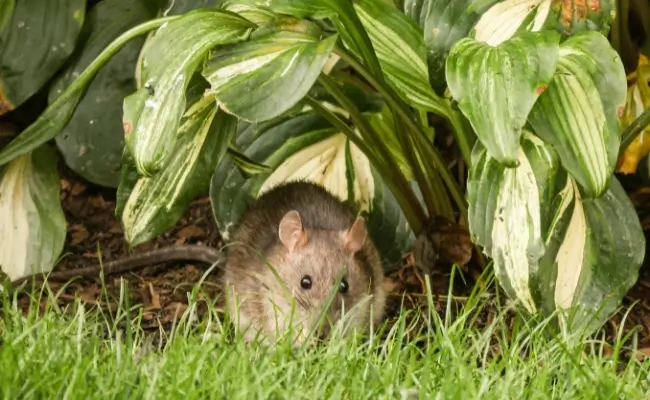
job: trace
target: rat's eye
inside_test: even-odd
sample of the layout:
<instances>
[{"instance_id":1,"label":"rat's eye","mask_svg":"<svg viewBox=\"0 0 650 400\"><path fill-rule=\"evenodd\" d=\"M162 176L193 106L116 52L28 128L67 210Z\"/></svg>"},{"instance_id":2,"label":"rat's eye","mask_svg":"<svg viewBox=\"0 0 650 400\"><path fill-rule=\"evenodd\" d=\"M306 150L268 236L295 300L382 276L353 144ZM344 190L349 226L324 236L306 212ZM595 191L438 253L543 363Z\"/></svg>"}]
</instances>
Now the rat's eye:
<instances>
[{"instance_id":1,"label":"rat's eye","mask_svg":"<svg viewBox=\"0 0 650 400\"><path fill-rule=\"evenodd\" d=\"M304 275L306 276L303 276L300 283L301 283L301 287L306 290L311 288L312 284L312 278L308 275Z\"/></svg>"},{"instance_id":2,"label":"rat's eye","mask_svg":"<svg viewBox=\"0 0 650 400\"><path fill-rule=\"evenodd\" d=\"M344 294L348 292L349 286L347 280L343 279L342 279L340 283L339 291Z\"/></svg>"}]
</instances>

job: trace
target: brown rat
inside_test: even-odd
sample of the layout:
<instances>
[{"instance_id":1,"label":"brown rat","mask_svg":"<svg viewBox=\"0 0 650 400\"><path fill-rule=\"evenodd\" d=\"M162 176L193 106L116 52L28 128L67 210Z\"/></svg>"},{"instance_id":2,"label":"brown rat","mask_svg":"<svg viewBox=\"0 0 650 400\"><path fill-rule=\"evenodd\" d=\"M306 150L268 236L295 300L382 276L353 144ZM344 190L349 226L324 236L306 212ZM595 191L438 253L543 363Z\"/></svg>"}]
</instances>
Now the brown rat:
<instances>
[{"instance_id":1,"label":"brown rat","mask_svg":"<svg viewBox=\"0 0 650 400\"><path fill-rule=\"evenodd\" d=\"M237 329L243 331L247 341L251 341L259 331L264 341L281 336L291 324L300 336L298 345L311 329L317 330L321 337L327 336L331 327L326 321L320 328L315 328L318 316L330 294L336 293L326 314L331 324L339 321L344 313L345 329L366 327L371 321L376 325L383 319L386 295L382 285L384 276L379 255L367 231L365 220L350 207L321 186L310 182L296 181L279 185L266 192L249 205L240 222L229 240L223 278L229 315ZM337 287L337 277L343 276ZM279 280L269 265L274 268ZM287 290L283 292L283 283Z\"/></svg>"}]
</instances>

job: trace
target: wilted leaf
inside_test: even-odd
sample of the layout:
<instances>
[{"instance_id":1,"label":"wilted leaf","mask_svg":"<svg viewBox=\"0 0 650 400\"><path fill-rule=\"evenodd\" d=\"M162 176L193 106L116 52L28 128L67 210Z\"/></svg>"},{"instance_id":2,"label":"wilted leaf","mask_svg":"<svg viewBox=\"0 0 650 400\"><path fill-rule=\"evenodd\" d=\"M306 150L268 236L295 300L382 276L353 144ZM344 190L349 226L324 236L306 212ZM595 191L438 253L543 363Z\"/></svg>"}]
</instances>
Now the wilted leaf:
<instances>
[{"instance_id":1,"label":"wilted leaf","mask_svg":"<svg viewBox=\"0 0 650 400\"><path fill-rule=\"evenodd\" d=\"M389 269L399 263L402 253L412 242L414 237L396 201L361 151L348 140L346 136L335 129L322 117L309 111L273 126L262 132L256 132L251 129L243 131L238 137L238 145L247 144L242 152L250 159L273 169L271 173L260 172L247 179L229 157L225 157L213 174L210 192L213 210L222 237L227 241L233 229L239 221L247 204L261 193L281 182L304 179L320 183L342 199L355 202L361 210L369 213L368 224L371 237L375 241L384 261L385 268Z\"/></svg>"},{"instance_id":2,"label":"wilted leaf","mask_svg":"<svg viewBox=\"0 0 650 400\"><path fill-rule=\"evenodd\" d=\"M56 165L56 155L48 146L42 146L31 152L15 159L3 169L0 182L0 222L0 270L14 280L34 273L51 271L63 248L66 235L66 223L59 197L60 183Z\"/></svg>"},{"instance_id":3,"label":"wilted leaf","mask_svg":"<svg viewBox=\"0 0 650 400\"><path fill-rule=\"evenodd\" d=\"M458 101L459 107L471 123L480 141L486 148L490 156L507 166L516 166L522 129L535 102L553 76L558 56L559 35L551 30L538 33L525 32L494 47L470 38L461 39L453 47L447 59L447 80L451 94Z\"/></svg>"},{"instance_id":4,"label":"wilted leaf","mask_svg":"<svg viewBox=\"0 0 650 400\"><path fill-rule=\"evenodd\" d=\"M478 141L472 155L472 167L469 174L467 194L469 203L468 218L470 230L474 243L481 245L487 255L493 258L495 271L501 285L509 296L520 301L529 312L536 313L540 296L536 286L539 260L545 253L545 234L549 221L550 208L555 192L555 183L559 165L558 157L554 150L529 132L525 132L518 153L519 166L515 168L507 168L491 157Z\"/></svg>"},{"instance_id":5,"label":"wilted leaf","mask_svg":"<svg viewBox=\"0 0 650 400\"><path fill-rule=\"evenodd\" d=\"M124 143L124 133L121 122L122 118L122 102L125 97L136 89L134 74L135 66L145 38L135 38L107 62L90 84L84 96L75 110L68 124L56 138L57 144L68 166L86 180L104 186L117 187L119 180L119 171ZM86 21L80 35L80 44L82 51L76 53L63 74L51 87L49 96L50 104L78 77L101 52L104 48L125 31L140 23L155 17L160 7L166 5L166 0L104 0L93 7L86 16Z\"/></svg>"},{"instance_id":6,"label":"wilted leaf","mask_svg":"<svg viewBox=\"0 0 650 400\"><path fill-rule=\"evenodd\" d=\"M208 189L212 172L225 153L236 128L236 119L218 109L214 98L210 96L201 99L186 111L177 132L178 139L168 165L153 177L141 177L134 183L134 165L129 153L125 151L125 160L122 174L123 178L118 189L119 202L115 210L121 217L126 239L131 246L143 243L159 235L176 224L194 198Z\"/></svg>"},{"instance_id":7,"label":"wilted leaf","mask_svg":"<svg viewBox=\"0 0 650 400\"><path fill-rule=\"evenodd\" d=\"M623 120L623 124L627 127L635 121L646 109L650 109L650 68L648 59L644 56L640 54L638 65L636 72L636 81L627 89L627 97ZM650 127L646 127L632 142L624 151L618 161L617 172L628 174L634 174L640 161L650 153Z\"/></svg>"},{"instance_id":8,"label":"wilted leaf","mask_svg":"<svg viewBox=\"0 0 650 400\"><path fill-rule=\"evenodd\" d=\"M429 71L429 79L430 83L438 94L442 94L446 88L445 69L446 58L452 46L459 40L467 35L480 15L468 9L473 0L405 0L403 7L405 14L418 23L424 32L424 40L427 50L427 59Z\"/></svg>"},{"instance_id":9,"label":"wilted leaf","mask_svg":"<svg viewBox=\"0 0 650 400\"><path fill-rule=\"evenodd\" d=\"M190 80L209 50L217 45L245 40L256 25L233 13L214 9L202 9L189 12L165 25L160 27L143 51L141 77L143 84L136 92L124 99L124 123L126 143L133 157L137 170L141 175L150 177L165 166L175 148L176 138L175 134L186 106L185 91Z\"/></svg>"},{"instance_id":10,"label":"wilted leaf","mask_svg":"<svg viewBox=\"0 0 650 400\"><path fill-rule=\"evenodd\" d=\"M221 107L227 111L247 121L258 122L272 119L293 107L306 95L316 80L329 56L337 39L336 35L323 40L304 33L288 31L280 31L267 34L244 43L221 47L215 50L213 55L204 68L203 74L212 86L212 91L217 98Z\"/></svg>"},{"instance_id":11,"label":"wilted leaf","mask_svg":"<svg viewBox=\"0 0 650 400\"><path fill-rule=\"evenodd\" d=\"M86 0L22 0L16 2L12 19L0 34L0 116L22 104L42 87L59 69L74 50L77 38L84 20Z\"/></svg>"},{"instance_id":12,"label":"wilted leaf","mask_svg":"<svg viewBox=\"0 0 650 400\"><path fill-rule=\"evenodd\" d=\"M623 113L626 96L626 77L620 58L610 45L606 38L597 32L585 31L569 38L561 44L557 71L548 87L535 104L528 120L538 136L555 147L559 154L564 167L581 186L584 196L597 197L606 191L616 165L620 143L620 125L618 117Z\"/></svg>"}]
</instances>

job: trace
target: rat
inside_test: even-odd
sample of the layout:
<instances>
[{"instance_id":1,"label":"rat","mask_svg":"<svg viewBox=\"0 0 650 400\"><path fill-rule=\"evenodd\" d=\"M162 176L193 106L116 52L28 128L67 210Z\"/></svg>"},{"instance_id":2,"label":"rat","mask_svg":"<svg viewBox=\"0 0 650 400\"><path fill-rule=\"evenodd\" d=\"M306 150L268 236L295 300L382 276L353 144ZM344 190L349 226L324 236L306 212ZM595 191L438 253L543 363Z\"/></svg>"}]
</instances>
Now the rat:
<instances>
[{"instance_id":1,"label":"rat","mask_svg":"<svg viewBox=\"0 0 650 400\"><path fill-rule=\"evenodd\" d=\"M123 273L133 269L145 267L149 265L175 261L183 261L190 260L210 264L221 263L225 260L225 256L221 251L207 246L197 245L178 245L174 246L147 251L131 255L124 258L105 263L83 268L77 268L49 273L50 272L42 272L22 277L12 281L13 286L32 279L44 278L55 281L62 281L77 277L92 278L99 277L102 270L105 275Z\"/></svg>"},{"instance_id":2,"label":"rat","mask_svg":"<svg viewBox=\"0 0 650 400\"><path fill-rule=\"evenodd\" d=\"M226 257L222 279L228 313L236 329L243 332L245 342L250 342L259 334L262 343L269 343L290 330L298 335L294 344L299 346L312 330L318 338L325 338L330 334L333 325L340 321L344 322L344 335L356 329L380 324L385 312L386 295L383 285L384 275L378 251L368 234L365 218L357 215L354 208L329 192L322 185L305 181L293 181L280 184L265 192L248 205L226 248ZM317 325L319 313L324 309L328 321ZM329 307L324 307L331 293L334 297Z\"/></svg>"}]
</instances>

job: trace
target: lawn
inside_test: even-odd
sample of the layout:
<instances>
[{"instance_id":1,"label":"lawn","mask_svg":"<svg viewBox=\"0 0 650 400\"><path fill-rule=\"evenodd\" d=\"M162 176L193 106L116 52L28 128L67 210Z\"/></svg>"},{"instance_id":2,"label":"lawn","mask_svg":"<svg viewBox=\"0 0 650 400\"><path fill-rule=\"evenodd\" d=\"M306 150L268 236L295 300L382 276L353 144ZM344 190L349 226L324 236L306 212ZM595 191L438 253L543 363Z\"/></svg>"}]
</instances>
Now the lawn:
<instances>
[{"instance_id":1,"label":"lawn","mask_svg":"<svg viewBox=\"0 0 650 400\"><path fill-rule=\"evenodd\" d=\"M549 336L544 334L545 321L534 322L512 312L501 312L487 324L478 324L475 312L494 300L489 294L475 294L453 320L430 313L410 311L402 313L394 324L384 326L383 336L335 338L321 345L292 350L288 343L282 342L273 347L250 346L222 331L216 308L197 320L194 301L171 330L154 335L144 333L139 324L142 314L136 308L124 305L115 312L109 313L76 301L61 309L51 300L44 307L34 300L26 312L18 307L16 299L5 295L0 323L0 395L2 399L105 399L109 398L202 399L207 398L366 399L547 399L637 399L648 398L650 364L633 357L623 360L634 342L624 337L609 346L601 341L566 335Z\"/></svg>"}]
</instances>

